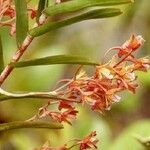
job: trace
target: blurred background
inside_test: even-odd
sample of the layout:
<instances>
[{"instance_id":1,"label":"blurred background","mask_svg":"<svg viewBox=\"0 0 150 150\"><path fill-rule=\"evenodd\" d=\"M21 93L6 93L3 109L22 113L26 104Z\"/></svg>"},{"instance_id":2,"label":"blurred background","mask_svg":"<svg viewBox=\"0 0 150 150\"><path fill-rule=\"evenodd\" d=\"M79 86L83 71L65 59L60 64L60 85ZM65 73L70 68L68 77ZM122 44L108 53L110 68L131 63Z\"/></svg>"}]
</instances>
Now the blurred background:
<instances>
[{"instance_id":1,"label":"blurred background","mask_svg":"<svg viewBox=\"0 0 150 150\"><path fill-rule=\"evenodd\" d=\"M31 150L40 147L49 139L53 146L58 146L73 138L80 137L82 138L90 132L96 130L98 134L99 141L99 150L142 150L146 149L134 138L135 133L144 137L150 137L150 71L147 73L138 73L140 86L135 95L128 93L122 93L122 98L120 103L114 104L111 110L102 115L98 113L94 113L86 107L79 107L80 112L78 115L78 119L73 123L73 127L65 124L65 129L55 131L43 129L26 129L14 130L4 133L0 133L0 150ZM134 4L125 5L120 7L124 11L123 15L117 17L99 20L92 20L79 23L51 32L43 36L36 38L22 58L24 60L46 56L50 55L63 54L83 55L100 61L107 49L111 47L120 45L126 41L132 33L143 36L146 41L143 47L137 52L137 56L140 57L150 54L150 0L136 0ZM77 66L73 65L51 65L53 66L35 67L29 67L14 70L5 83L4 88L11 92L22 91L48 91L53 89L57 81L64 78L72 78ZM0 105L0 123L8 122L16 120L25 120L33 116L38 110L42 106L46 103L46 100L34 99L20 101L19 100L2 102ZM16 48L15 42L15 38L9 36L9 29L4 27L0 29L4 52L5 65L8 63ZM90 73L92 68L87 66L86 68L90 75ZM34 6L34 1L30 3Z\"/></svg>"}]
</instances>

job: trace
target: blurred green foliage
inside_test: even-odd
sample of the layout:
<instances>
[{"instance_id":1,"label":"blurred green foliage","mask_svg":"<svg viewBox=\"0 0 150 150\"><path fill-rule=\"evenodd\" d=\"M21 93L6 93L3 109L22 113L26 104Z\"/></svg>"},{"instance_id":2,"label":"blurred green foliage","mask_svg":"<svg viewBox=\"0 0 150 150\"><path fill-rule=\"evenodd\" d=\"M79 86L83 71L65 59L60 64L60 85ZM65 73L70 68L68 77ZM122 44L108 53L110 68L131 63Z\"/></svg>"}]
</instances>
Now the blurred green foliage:
<instances>
[{"instance_id":1,"label":"blurred green foliage","mask_svg":"<svg viewBox=\"0 0 150 150\"><path fill-rule=\"evenodd\" d=\"M80 111L77 121L73 123L73 126L65 125L64 129L60 131L55 131L36 129L31 130L29 129L23 129L0 134L0 149L5 150L31 150L39 147L45 143L45 141L49 139L52 145L57 146L62 144L74 137L82 137L92 130L97 130L99 141L99 149L104 150L144 150L144 147L134 138L134 134L139 134L143 136L150 136L150 72L146 73L137 73L139 77L140 86L136 95L128 93L123 93L121 102L114 105L110 111L103 115L91 112L88 108L79 107ZM149 0L137 0L135 3L128 6L121 6L121 8L125 10L124 14L118 17L104 20L88 21L69 26L49 33L36 39L29 48L23 57L23 60L57 54L70 54L86 56L92 59L96 59L100 61L107 49L114 46L122 44L132 33L141 34L146 40L145 44L137 54L139 56L150 55L150 4ZM76 69L76 66L64 65L54 65L52 66L24 68L14 70L11 75L7 80L4 88L10 91L47 91L53 89L59 79L67 78L71 78ZM0 122L8 122L14 120L24 120L29 118L34 115L39 107L46 103L46 100L39 100L21 101L15 100L17 101L8 101L0 104ZM10 38L8 29L3 27L0 31L3 45L5 65L8 63L16 48L14 36ZM92 69L91 67L86 67L87 71L90 73Z\"/></svg>"}]
</instances>

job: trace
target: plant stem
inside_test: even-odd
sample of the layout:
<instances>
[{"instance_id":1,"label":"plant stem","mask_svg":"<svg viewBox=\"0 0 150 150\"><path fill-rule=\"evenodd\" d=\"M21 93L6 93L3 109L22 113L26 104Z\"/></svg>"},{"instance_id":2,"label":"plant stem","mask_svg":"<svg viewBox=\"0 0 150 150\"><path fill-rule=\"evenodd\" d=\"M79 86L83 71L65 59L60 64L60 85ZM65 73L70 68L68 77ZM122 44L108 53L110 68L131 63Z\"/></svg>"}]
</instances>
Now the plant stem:
<instances>
[{"instance_id":1,"label":"plant stem","mask_svg":"<svg viewBox=\"0 0 150 150\"><path fill-rule=\"evenodd\" d=\"M1 36L1 32L0 35L0 71L2 71L4 67L4 63L3 54L3 50Z\"/></svg>"},{"instance_id":2,"label":"plant stem","mask_svg":"<svg viewBox=\"0 0 150 150\"><path fill-rule=\"evenodd\" d=\"M18 49L12 58L10 62L11 63L18 62L18 61L24 53L28 47L31 43L34 38L30 35L27 35L27 36L20 47ZM13 69L13 67L8 64L4 69L1 74L0 77L0 86L2 85L5 80L9 75L12 71ZM39 22L40 24L35 23L33 27L33 28L38 27L38 26L43 24L44 23L46 19L45 15L41 15L40 20L39 18Z\"/></svg>"},{"instance_id":3,"label":"plant stem","mask_svg":"<svg viewBox=\"0 0 150 150\"><path fill-rule=\"evenodd\" d=\"M11 64L13 62L17 62L21 57L24 53L28 46L29 46L33 39L32 37L28 35L21 46L16 52L12 59L11 60ZM13 67L8 64L2 72L0 76L0 87L2 85L5 80L9 75L12 71L13 69Z\"/></svg>"},{"instance_id":4,"label":"plant stem","mask_svg":"<svg viewBox=\"0 0 150 150\"><path fill-rule=\"evenodd\" d=\"M79 145L79 143L77 143L73 145L68 148L68 150L73 149L71 148L75 148L74 147Z\"/></svg>"},{"instance_id":5,"label":"plant stem","mask_svg":"<svg viewBox=\"0 0 150 150\"><path fill-rule=\"evenodd\" d=\"M113 68L117 67L119 65L123 62L130 56L133 51L132 50L130 51L129 52L123 59L113 66Z\"/></svg>"},{"instance_id":6,"label":"plant stem","mask_svg":"<svg viewBox=\"0 0 150 150\"><path fill-rule=\"evenodd\" d=\"M18 99L31 98L35 98L48 99L52 99L56 101L62 100L65 101L74 102L78 103L78 102L77 100L69 99L63 97L59 97L55 91L49 92L37 92L21 93L12 93L5 91L4 90L0 88L0 94L1 94L5 96L0 96L0 102L12 99Z\"/></svg>"},{"instance_id":7,"label":"plant stem","mask_svg":"<svg viewBox=\"0 0 150 150\"><path fill-rule=\"evenodd\" d=\"M35 121L37 122L33 121L35 122L23 121L17 121L13 122L0 124L0 132L14 129L25 128L40 128L55 129L62 129L63 127L61 124L57 123L41 122L37 121L39 122Z\"/></svg>"}]
</instances>

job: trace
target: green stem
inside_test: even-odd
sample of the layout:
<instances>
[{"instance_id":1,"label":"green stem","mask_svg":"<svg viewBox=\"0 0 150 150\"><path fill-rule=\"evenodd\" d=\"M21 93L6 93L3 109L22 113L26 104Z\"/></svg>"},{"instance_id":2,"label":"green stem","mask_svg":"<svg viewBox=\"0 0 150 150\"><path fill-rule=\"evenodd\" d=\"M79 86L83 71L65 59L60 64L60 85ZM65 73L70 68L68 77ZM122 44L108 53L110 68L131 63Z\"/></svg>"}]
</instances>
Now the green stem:
<instances>
[{"instance_id":1,"label":"green stem","mask_svg":"<svg viewBox=\"0 0 150 150\"><path fill-rule=\"evenodd\" d=\"M5 95L0 97L0 102L9 100L18 99L34 98L34 99L38 98L36 99L47 99L60 100L60 99L63 100L67 101L67 99L54 96L42 95L33 95L19 96L20 97L16 96L7 96Z\"/></svg>"},{"instance_id":2,"label":"green stem","mask_svg":"<svg viewBox=\"0 0 150 150\"><path fill-rule=\"evenodd\" d=\"M4 68L4 64L3 53L2 43L1 36L1 32L0 35L0 71L1 73Z\"/></svg>"},{"instance_id":3,"label":"green stem","mask_svg":"<svg viewBox=\"0 0 150 150\"><path fill-rule=\"evenodd\" d=\"M57 96L57 93L55 91L49 92L37 92L21 93L12 93L5 91L4 90L0 88L0 94L2 94L0 97L0 102L14 99L20 99L31 98L46 99L51 99L57 101L61 100L65 101L74 102L78 103L79 102L73 99L69 99L62 97Z\"/></svg>"},{"instance_id":4,"label":"green stem","mask_svg":"<svg viewBox=\"0 0 150 150\"><path fill-rule=\"evenodd\" d=\"M68 150L69 150L79 145L79 143L77 143L73 145L68 148Z\"/></svg>"},{"instance_id":5,"label":"green stem","mask_svg":"<svg viewBox=\"0 0 150 150\"><path fill-rule=\"evenodd\" d=\"M13 122L0 124L0 132L14 129L25 128L40 128L55 129L62 129L63 127L61 124L57 123L41 122L37 122L33 121L35 122L21 121L15 121L17 122Z\"/></svg>"}]
</instances>

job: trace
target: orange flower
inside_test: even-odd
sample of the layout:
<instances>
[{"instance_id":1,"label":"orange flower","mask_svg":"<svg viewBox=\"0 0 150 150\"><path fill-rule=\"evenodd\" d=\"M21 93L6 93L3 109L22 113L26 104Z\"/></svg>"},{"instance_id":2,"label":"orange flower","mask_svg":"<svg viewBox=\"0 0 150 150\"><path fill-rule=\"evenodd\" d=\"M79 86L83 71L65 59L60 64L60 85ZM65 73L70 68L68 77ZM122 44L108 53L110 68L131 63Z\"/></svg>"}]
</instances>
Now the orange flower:
<instances>
[{"instance_id":1,"label":"orange flower","mask_svg":"<svg viewBox=\"0 0 150 150\"><path fill-rule=\"evenodd\" d=\"M136 50L141 46L143 45L145 41L142 37L143 36L137 35L139 36L135 36L134 34L130 36L129 40L126 41L119 49L118 56L121 57L125 55L129 55L127 54L131 53Z\"/></svg>"},{"instance_id":2,"label":"orange flower","mask_svg":"<svg viewBox=\"0 0 150 150\"><path fill-rule=\"evenodd\" d=\"M61 147L57 148L51 147L50 145L50 141L48 141L39 149L34 149L37 150L68 150L68 149L66 144Z\"/></svg>"},{"instance_id":3,"label":"orange flower","mask_svg":"<svg viewBox=\"0 0 150 150\"><path fill-rule=\"evenodd\" d=\"M61 101L60 100L58 108L59 110L66 109L73 109L74 107L70 104L72 103Z\"/></svg>"},{"instance_id":4,"label":"orange flower","mask_svg":"<svg viewBox=\"0 0 150 150\"><path fill-rule=\"evenodd\" d=\"M78 112L78 111L74 109L76 108L73 108L68 110L67 110L62 113L61 116L61 123L62 121L66 122L71 125L71 121L69 120L73 120L76 119L76 116Z\"/></svg>"},{"instance_id":5,"label":"orange flower","mask_svg":"<svg viewBox=\"0 0 150 150\"><path fill-rule=\"evenodd\" d=\"M86 150L90 148L98 149L97 148L97 146L96 145L98 141L95 137L96 135L96 131L93 132L89 135L84 138L83 140L75 139L69 141L65 144L62 146L58 148L54 148L50 146L50 142L48 141L38 150L69 150L73 148L74 147L78 146L78 145L80 146L80 150ZM68 145L68 142L72 142L70 143L74 142L75 143L70 146L71 147L66 146ZM39 149L34 149L37 150Z\"/></svg>"},{"instance_id":6,"label":"orange flower","mask_svg":"<svg viewBox=\"0 0 150 150\"><path fill-rule=\"evenodd\" d=\"M85 149L93 148L97 149L97 146L96 145L98 141L95 137L97 135L96 132L97 131L93 131L90 135L86 136L83 140L79 141L80 146L80 150L87 150Z\"/></svg>"},{"instance_id":7,"label":"orange flower","mask_svg":"<svg viewBox=\"0 0 150 150\"><path fill-rule=\"evenodd\" d=\"M73 108L66 110L63 112L57 112L49 111L49 113L47 113L47 116L50 116L54 121L62 123L63 122L65 122L71 125L71 120L74 120L75 119L78 112L78 111Z\"/></svg>"},{"instance_id":8,"label":"orange flower","mask_svg":"<svg viewBox=\"0 0 150 150\"><path fill-rule=\"evenodd\" d=\"M136 60L138 61L134 64L135 71L136 70L143 71L147 71L150 67L150 60L145 57L141 58Z\"/></svg>"},{"instance_id":9,"label":"orange flower","mask_svg":"<svg viewBox=\"0 0 150 150\"><path fill-rule=\"evenodd\" d=\"M118 94L123 91L129 91L135 93L138 86L137 79L135 72L136 70L143 71L147 71L150 65L150 61L146 57L137 59L131 52L133 52L143 44L144 40L141 36L132 35L129 40L126 41L122 46L118 47L119 53L112 57L112 59L107 63L95 67L95 71L92 76L88 76L88 74L80 68L75 75L74 79L67 79L63 80L64 85L56 90L58 96L65 98L70 100L65 102L62 100L58 102L58 109L61 111L55 112L51 111L42 109L45 111L39 116L41 117L50 116L54 120L60 122L66 122L71 124L71 120L76 119L76 114L79 112L75 109L77 103L81 103L83 105L88 105L93 111L97 111L102 113L106 110L110 110L110 109L114 102L119 102L121 98ZM123 56L124 54L124 58L118 58Z\"/></svg>"},{"instance_id":10,"label":"orange flower","mask_svg":"<svg viewBox=\"0 0 150 150\"><path fill-rule=\"evenodd\" d=\"M133 50L133 51L137 49L144 44L145 40L143 39L141 35L135 36L134 34L130 36L129 40L126 41L122 46L123 49L126 49Z\"/></svg>"}]
</instances>

